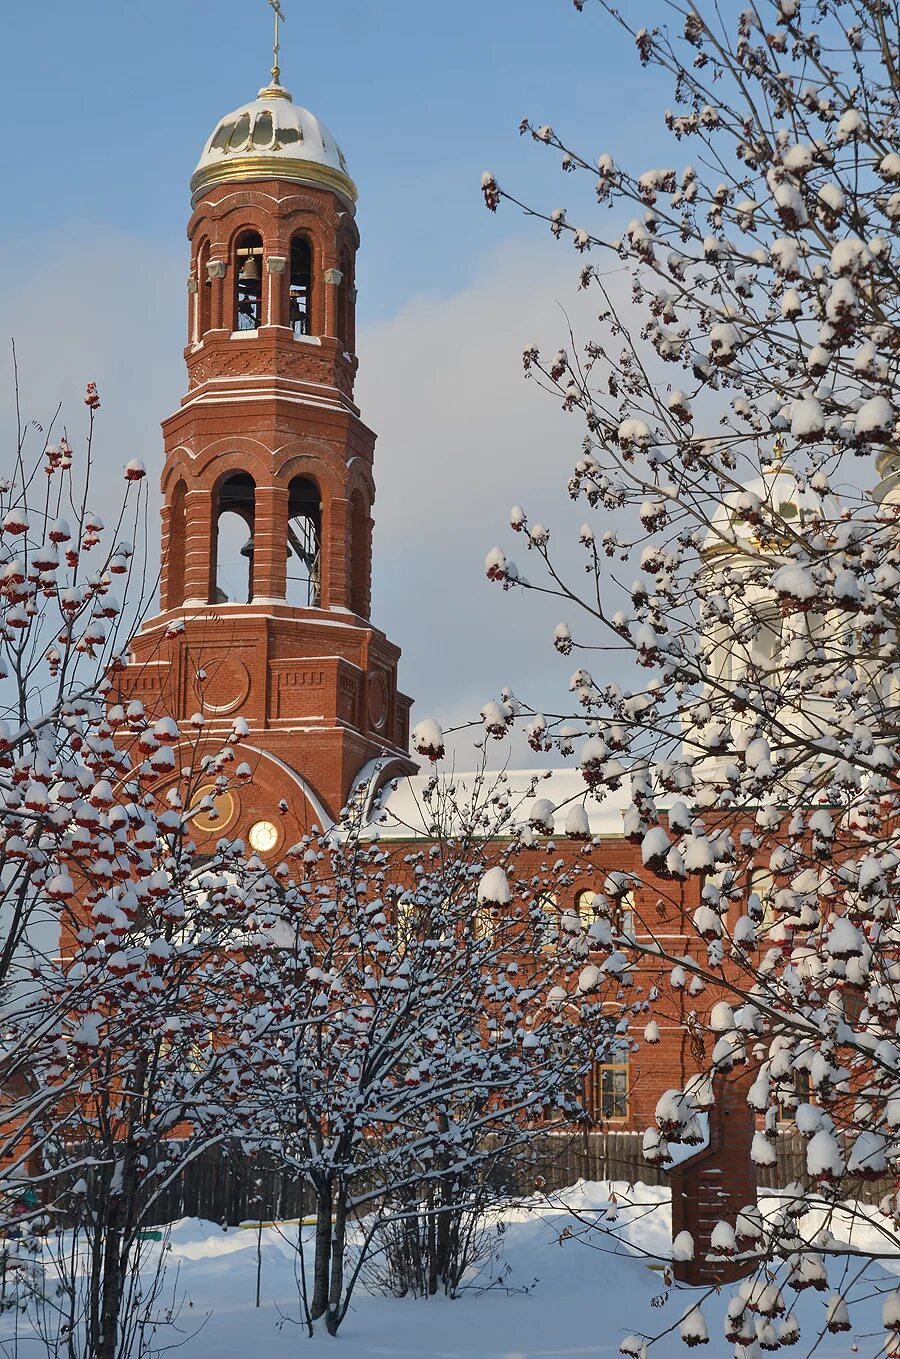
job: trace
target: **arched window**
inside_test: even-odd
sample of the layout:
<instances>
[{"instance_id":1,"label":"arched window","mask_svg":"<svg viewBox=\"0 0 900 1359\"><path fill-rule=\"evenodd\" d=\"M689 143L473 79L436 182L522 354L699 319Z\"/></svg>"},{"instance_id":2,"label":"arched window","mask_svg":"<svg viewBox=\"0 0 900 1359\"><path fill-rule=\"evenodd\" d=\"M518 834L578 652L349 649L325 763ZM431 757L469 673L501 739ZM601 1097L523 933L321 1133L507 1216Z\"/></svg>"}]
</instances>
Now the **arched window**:
<instances>
[{"instance_id":1,"label":"arched window","mask_svg":"<svg viewBox=\"0 0 900 1359\"><path fill-rule=\"evenodd\" d=\"M185 505L186 487L184 481L179 480L175 488L170 501L166 541L167 582L166 587L166 608L179 608L184 601L185 577L184 573L185 563L186 538Z\"/></svg>"},{"instance_id":2,"label":"arched window","mask_svg":"<svg viewBox=\"0 0 900 1359\"><path fill-rule=\"evenodd\" d=\"M797 1109L800 1104L806 1104L811 1102L812 1087L809 1072L804 1070L795 1070L784 1084L788 1085L787 1091L782 1094L778 1105L777 1120L779 1125L794 1125L796 1117Z\"/></svg>"},{"instance_id":3,"label":"arched window","mask_svg":"<svg viewBox=\"0 0 900 1359\"><path fill-rule=\"evenodd\" d=\"M209 329L211 322L211 309L212 281L209 275L207 266L210 258L210 242L204 239L198 252L197 269L197 339L202 339Z\"/></svg>"},{"instance_id":4,"label":"arched window","mask_svg":"<svg viewBox=\"0 0 900 1359\"><path fill-rule=\"evenodd\" d=\"M319 607L321 599L321 505L319 488L312 479L304 477L294 477L290 483L288 513L287 602L295 607Z\"/></svg>"},{"instance_id":5,"label":"arched window","mask_svg":"<svg viewBox=\"0 0 900 1359\"><path fill-rule=\"evenodd\" d=\"M253 538L255 514L255 483L249 473L237 472L225 477L219 485L216 495L215 518L216 537L212 576L214 583L212 602L219 603L253 601Z\"/></svg>"},{"instance_id":6,"label":"arched window","mask_svg":"<svg viewBox=\"0 0 900 1359\"><path fill-rule=\"evenodd\" d=\"M609 913L615 933L627 939L634 939L634 892L629 890L614 897L610 907L605 908ZM582 930L588 931L600 914L597 907L597 892L591 889L584 889L577 894L575 907Z\"/></svg>"},{"instance_id":7,"label":"arched window","mask_svg":"<svg viewBox=\"0 0 900 1359\"><path fill-rule=\"evenodd\" d=\"M410 945L416 936L418 922L416 906L413 893L403 893L396 901L394 920L396 935L396 949L401 955L405 954Z\"/></svg>"},{"instance_id":8,"label":"arched window","mask_svg":"<svg viewBox=\"0 0 900 1359\"><path fill-rule=\"evenodd\" d=\"M748 885L749 889L747 904L748 912L757 923L759 935L766 935L778 923L778 915L775 908L776 892L776 881L771 871L765 864L750 868Z\"/></svg>"},{"instance_id":9,"label":"arched window","mask_svg":"<svg viewBox=\"0 0 900 1359\"><path fill-rule=\"evenodd\" d=\"M309 242L301 235L293 237L291 244L289 292L290 324L295 337L312 335L312 251Z\"/></svg>"},{"instance_id":10,"label":"arched window","mask_svg":"<svg viewBox=\"0 0 900 1359\"><path fill-rule=\"evenodd\" d=\"M535 899L535 909L540 913L536 918L536 927L539 929L545 951L555 949L560 937L560 914L558 902L556 896L550 892L540 892Z\"/></svg>"},{"instance_id":11,"label":"arched window","mask_svg":"<svg viewBox=\"0 0 900 1359\"><path fill-rule=\"evenodd\" d=\"M262 268L263 246L262 239L258 232L248 231L240 235L236 243L234 271L235 281L235 318L234 329L241 331L256 331L262 323L262 301L263 283Z\"/></svg>"},{"instance_id":12,"label":"arched window","mask_svg":"<svg viewBox=\"0 0 900 1359\"><path fill-rule=\"evenodd\" d=\"M781 657L782 631L782 617L777 611L772 609L759 612L758 617L758 629L749 649L752 663L764 676L775 670Z\"/></svg>"},{"instance_id":13,"label":"arched window","mask_svg":"<svg viewBox=\"0 0 900 1359\"><path fill-rule=\"evenodd\" d=\"M597 917L596 901L597 893L589 888L578 893L576 899L576 909L582 929L587 930L594 922Z\"/></svg>"},{"instance_id":14,"label":"arched window","mask_svg":"<svg viewBox=\"0 0 900 1359\"><path fill-rule=\"evenodd\" d=\"M371 546L369 517L361 493L355 490L351 498L351 593L350 606L353 612L362 618L368 618L370 609L370 594L369 590Z\"/></svg>"},{"instance_id":15,"label":"arched window","mask_svg":"<svg viewBox=\"0 0 900 1359\"><path fill-rule=\"evenodd\" d=\"M473 913L471 926L473 939L478 942L485 942L490 945L494 942L495 926L494 913L491 907L479 906Z\"/></svg>"}]
</instances>

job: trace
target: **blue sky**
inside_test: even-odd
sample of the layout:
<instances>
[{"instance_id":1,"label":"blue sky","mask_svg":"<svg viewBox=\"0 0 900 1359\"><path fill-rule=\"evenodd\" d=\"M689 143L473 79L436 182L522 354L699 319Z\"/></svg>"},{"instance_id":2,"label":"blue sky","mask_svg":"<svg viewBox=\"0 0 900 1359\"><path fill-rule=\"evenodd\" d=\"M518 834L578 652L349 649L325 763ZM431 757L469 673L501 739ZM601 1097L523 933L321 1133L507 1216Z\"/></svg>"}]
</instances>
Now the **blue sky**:
<instances>
[{"instance_id":1,"label":"blue sky","mask_svg":"<svg viewBox=\"0 0 900 1359\"><path fill-rule=\"evenodd\" d=\"M550 525L572 520L565 487L583 430L522 378L521 349L532 342L552 351L567 341L566 315L574 316L580 337L591 335L592 307L576 290L581 256L508 208L493 216L483 208L478 180L486 167L520 196L545 209L566 205L574 219L615 227L591 202L590 185L561 174L556 155L518 136L520 118L551 123L589 157L607 150L638 168L682 161L661 125L672 92L660 78L641 69L631 44L590 3L580 16L569 0L285 0L282 78L296 99L319 115L342 144L360 191L359 402L378 434L374 619L404 650L401 678L417 709L449 721L476 710L505 683L552 711L563 703L570 665L551 649L556 607L502 595L484 580L484 553L508 537L508 509L516 501ZM117 493L118 470L129 457L143 457L154 479L161 463L160 422L182 395L190 173L218 117L254 96L270 67L271 12L264 0L67 0L39 0L5 13L4 183L16 186L1 229L0 340L17 337L25 412L43 419L59 399L76 438L85 418L81 398L88 377L99 382L103 401L97 453L111 474L100 495ZM0 351L0 434L9 439L12 406L8 361ZM648 0L644 20L663 14L662 0Z\"/></svg>"},{"instance_id":2,"label":"blue sky","mask_svg":"<svg viewBox=\"0 0 900 1359\"><path fill-rule=\"evenodd\" d=\"M452 294L475 273L478 257L505 238L535 229L508 214L500 230L481 208L478 181L484 167L534 193L561 192L554 157L518 137L517 122L525 115L576 131L602 151L611 140L631 151L653 140L660 119L647 111L647 83L629 42L595 12L578 15L570 0L285 0L282 77L296 99L320 115L342 143L361 191L360 220L365 246L361 266L366 314L371 321L392 314L416 291ZM41 0L6 13L3 104L18 112L4 139L5 174L18 186L15 213L7 217L7 231L32 241L52 228L98 224L167 244L183 239L189 176L206 136L222 113L253 96L270 66L271 12L264 0L78 0Z\"/></svg>"}]
</instances>

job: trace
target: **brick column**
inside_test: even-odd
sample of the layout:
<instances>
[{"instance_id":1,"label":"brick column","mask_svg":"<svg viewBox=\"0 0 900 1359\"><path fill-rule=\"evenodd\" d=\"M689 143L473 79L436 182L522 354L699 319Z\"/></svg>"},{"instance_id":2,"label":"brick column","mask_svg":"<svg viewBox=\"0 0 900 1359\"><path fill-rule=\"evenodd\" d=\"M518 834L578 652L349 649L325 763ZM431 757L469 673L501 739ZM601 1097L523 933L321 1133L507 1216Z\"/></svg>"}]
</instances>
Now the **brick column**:
<instances>
[{"instance_id":1,"label":"brick column","mask_svg":"<svg viewBox=\"0 0 900 1359\"><path fill-rule=\"evenodd\" d=\"M213 497L209 490L190 490L186 495L185 572L185 604L206 604L212 601L215 584L215 538L216 530L213 520Z\"/></svg>"},{"instance_id":2,"label":"brick column","mask_svg":"<svg viewBox=\"0 0 900 1359\"><path fill-rule=\"evenodd\" d=\"M168 502L164 502L161 509L161 543L162 547L160 579L160 602L161 610L165 611L172 607L169 595L169 580L173 570L172 554L176 547L172 539L172 510Z\"/></svg>"},{"instance_id":3,"label":"brick column","mask_svg":"<svg viewBox=\"0 0 900 1359\"><path fill-rule=\"evenodd\" d=\"M340 269L330 266L323 271L323 281L325 296L325 316L324 335L331 338L337 337L338 331L337 307L338 301L338 286L342 277Z\"/></svg>"},{"instance_id":4,"label":"brick column","mask_svg":"<svg viewBox=\"0 0 900 1359\"><path fill-rule=\"evenodd\" d=\"M211 330L231 329L231 319L227 312L225 299L228 280L226 264L224 260L210 260L208 267L211 288L210 311L210 326Z\"/></svg>"},{"instance_id":5,"label":"brick column","mask_svg":"<svg viewBox=\"0 0 900 1359\"><path fill-rule=\"evenodd\" d=\"M283 601L286 595L288 504L288 488L262 484L256 487L254 521L253 594L254 602L269 600Z\"/></svg>"},{"instance_id":6,"label":"brick column","mask_svg":"<svg viewBox=\"0 0 900 1359\"><path fill-rule=\"evenodd\" d=\"M267 291L266 325L286 327L288 324L287 294L288 290L288 258L283 254L271 254L266 256L266 272L265 279Z\"/></svg>"},{"instance_id":7,"label":"brick column","mask_svg":"<svg viewBox=\"0 0 900 1359\"><path fill-rule=\"evenodd\" d=\"M188 345L195 345L199 338L199 307L198 284L196 275L192 274L187 281L188 309Z\"/></svg>"},{"instance_id":8,"label":"brick column","mask_svg":"<svg viewBox=\"0 0 900 1359\"><path fill-rule=\"evenodd\" d=\"M367 620L370 616L371 594L371 549L373 522L364 505L359 492L355 492L351 501L350 536L350 600L353 611Z\"/></svg>"},{"instance_id":9,"label":"brick column","mask_svg":"<svg viewBox=\"0 0 900 1359\"><path fill-rule=\"evenodd\" d=\"M709 1112L709 1144L670 1171L673 1240L682 1231L687 1230L693 1238L694 1260L674 1263L674 1274L677 1281L694 1286L716 1285L745 1276L753 1270L754 1265L724 1257L708 1258L711 1237L717 1221L724 1220L733 1226L741 1209L757 1202L757 1175L751 1152L754 1129L754 1116L747 1102L747 1091L757 1072L738 1069L730 1076L717 1076L714 1080L715 1105Z\"/></svg>"},{"instance_id":10,"label":"brick column","mask_svg":"<svg viewBox=\"0 0 900 1359\"><path fill-rule=\"evenodd\" d=\"M350 565L348 547L350 532L350 503L345 499L335 497L330 500L328 519L325 529L328 535L325 543L324 578L322 584L322 607L350 607Z\"/></svg>"},{"instance_id":11,"label":"brick column","mask_svg":"<svg viewBox=\"0 0 900 1359\"><path fill-rule=\"evenodd\" d=\"M365 619L369 619L371 615L371 578L373 519L367 515L363 521L364 541L354 550L359 552L361 560L354 559L353 570L359 573L360 587L359 601L361 614Z\"/></svg>"}]
</instances>

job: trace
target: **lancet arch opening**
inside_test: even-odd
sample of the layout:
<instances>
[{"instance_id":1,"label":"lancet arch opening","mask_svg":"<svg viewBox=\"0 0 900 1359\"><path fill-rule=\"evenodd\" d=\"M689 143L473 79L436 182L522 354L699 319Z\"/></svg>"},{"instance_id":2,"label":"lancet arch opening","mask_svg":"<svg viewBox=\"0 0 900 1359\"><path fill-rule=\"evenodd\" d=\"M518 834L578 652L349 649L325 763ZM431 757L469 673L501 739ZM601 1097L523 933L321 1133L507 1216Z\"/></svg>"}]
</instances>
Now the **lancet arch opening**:
<instances>
[{"instance_id":1,"label":"lancet arch opening","mask_svg":"<svg viewBox=\"0 0 900 1359\"><path fill-rule=\"evenodd\" d=\"M313 335L312 305L312 248L305 235L299 234L294 236L291 242L289 292L289 319L295 338Z\"/></svg>"},{"instance_id":2,"label":"lancet arch opening","mask_svg":"<svg viewBox=\"0 0 900 1359\"><path fill-rule=\"evenodd\" d=\"M263 244L261 235L254 231L245 231L237 238L234 262L235 294L234 304L235 312L233 329L239 331L256 331L263 322L262 304L263 300Z\"/></svg>"},{"instance_id":3,"label":"lancet arch opening","mask_svg":"<svg viewBox=\"0 0 900 1359\"><path fill-rule=\"evenodd\" d=\"M286 599L293 607L318 608L321 604L322 507L319 487L314 480L308 477L299 476L292 479L289 489L287 548L287 580Z\"/></svg>"},{"instance_id":4,"label":"lancet arch opening","mask_svg":"<svg viewBox=\"0 0 900 1359\"><path fill-rule=\"evenodd\" d=\"M201 244L197 255L196 300L196 339L201 340L210 329L211 320L212 280L209 274L208 266L211 256L210 240L206 239Z\"/></svg>"},{"instance_id":5,"label":"lancet arch opening","mask_svg":"<svg viewBox=\"0 0 900 1359\"><path fill-rule=\"evenodd\" d=\"M255 483L250 473L236 472L225 477L217 486L215 506L215 552L212 564L212 603L251 602L253 598L253 569L255 514Z\"/></svg>"}]
</instances>

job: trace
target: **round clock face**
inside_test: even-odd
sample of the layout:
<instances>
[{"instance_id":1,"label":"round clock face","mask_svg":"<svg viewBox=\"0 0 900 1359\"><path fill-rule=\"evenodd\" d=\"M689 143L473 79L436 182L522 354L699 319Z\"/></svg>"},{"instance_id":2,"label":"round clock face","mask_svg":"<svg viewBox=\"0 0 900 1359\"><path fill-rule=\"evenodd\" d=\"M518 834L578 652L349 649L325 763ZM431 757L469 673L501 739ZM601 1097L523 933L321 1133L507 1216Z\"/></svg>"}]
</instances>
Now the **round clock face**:
<instances>
[{"instance_id":1,"label":"round clock face","mask_svg":"<svg viewBox=\"0 0 900 1359\"><path fill-rule=\"evenodd\" d=\"M266 820L259 820L250 829L248 838L253 849L261 853L267 853L273 849L278 839L278 830L274 824Z\"/></svg>"},{"instance_id":2,"label":"round clock face","mask_svg":"<svg viewBox=\"0 0 900 1359\"><path fill-rule=\"evenodd\" d=\"M210 815L210 808L205 807L195 812L191 818L193 825L204 833L213 834L221 834L233 821L236 809L235 799L229 791L217 792L214 785L206 785L197 791L195 803L198 807L209 796L216 814Z\"/></svg>"}]
</instances>

